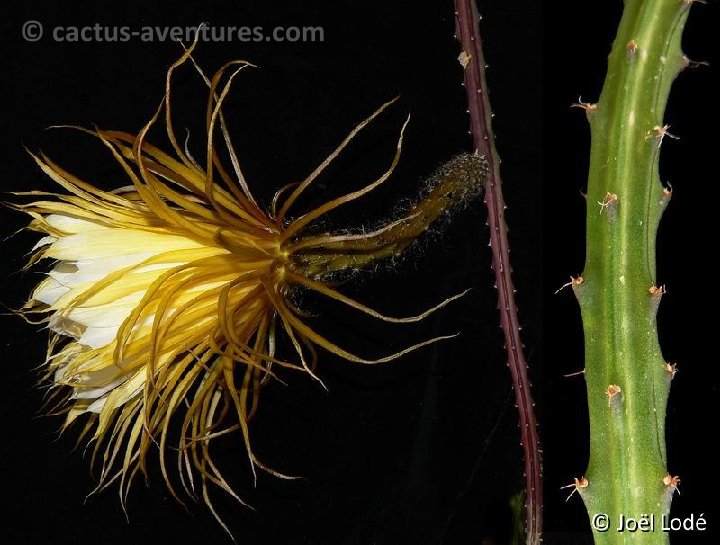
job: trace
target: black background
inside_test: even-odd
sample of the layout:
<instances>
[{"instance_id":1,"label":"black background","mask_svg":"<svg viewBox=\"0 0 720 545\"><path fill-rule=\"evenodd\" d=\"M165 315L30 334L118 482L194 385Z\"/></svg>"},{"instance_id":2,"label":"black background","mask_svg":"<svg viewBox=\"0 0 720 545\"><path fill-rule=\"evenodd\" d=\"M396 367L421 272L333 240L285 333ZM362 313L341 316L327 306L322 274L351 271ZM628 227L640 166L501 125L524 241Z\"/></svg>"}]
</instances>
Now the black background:
<instances>
[{"instance_id":1,"label":"black background","mask_svg":"<svg viewBox=\"0 0 720 545\"><path fill-rule=\"evenodd\" d=\"M327 219L327 229L373 224L395 213L437 165L470 146L451 2L369 2L222 2L168 7L155 2L45 7L33 2L16 3L3 21L0 42L3 157L0 166L2 190L52 188L21 148L42 149L69 169L108 189L127 183L102 146L88 138L63 131L44 131L48 125L72 123L137 132L163 97L165 69L180 53L175 43L54 43L47 33L55 25L171 25L324 26L324 43L209 43L200 45L196 57L210 73L228 59L245 58L261 68L241 74L225 109L252 190L266 203L276 187L303 178L353 126L386 100L399 94L401 100L351 146L305 202L306 206L365 184L388 165L403 116L413 115L402 160L393 178L374 194ZM273 384L264 391L252 432L256 453L271 467L306 478L288 482L261 475L256 489L250 485L243 448L231 439L218 444L216 455L255 513L216 493L213 498L239 543L251 545L347 545L505 543L510 528L509 497L522 487L522 464L513 398L498 326L483 204L476 201L422 239L404 260L366 273L343 287L343 291L386 313L411 314L470 286L469 296L419 326L387 327L308 295L301 304L319 316L316 327L358 353L377 356L432 335L461 331L460 337L383 366L362 367L322 353L319 371L330 392L303 377L283 376L289 386ZM599 7L517 1L480 3L497 142L501 156L521 317L540 415L545 459L545 521L548 543L583 543L588 521L578 497L567 503L560 487L583 472L588 456L583 380L561 377L582 367L581 325L572 296L552 292L583 268L583 192L590 139L582 112L568 108L573 101L597 99L622 2L605 2ZM712 267L700 256L714 252L717 174L713 167L718 118L712 66L683 74L674 89L667 120L682 140L669 142L663 153L663 176L676 190L660 231L659 280L669 288L659 316L665 356L680 366L671 396L668 423L669 470L684 479L673 512L705 514L711 527L720 523L717 498L713 498L713 454L708 440L717 428L717 374L712 335L715 329ZM129 497L127 523L114 488L84 501L95 481L81 452L72 452L73 431L57 440L58 418L38 416L43 392L34 388L34 367L44 359L44 334L13 316L1 316L0 368L2 431L0 465L5 503L0 520L1 543L229 543L229 539L200 504L185 512L167 494L154 467L148 489L139 479ZM193 149L201 155L205 89L189 67L177 75L175 91L176 130L189 127ZM17 273L36 237L24 232L2 243L6 273L2 302L17 308L39 278L39 272ZM712 43L718 8L699 5L689 22L685 49L691 57L718 65L718 47ZM37 43L24 42L19 29L29 18L43 22L47 35ZM22 216L1 212L4 237L24 225ZM708 535L676 535L672 543L710 543ZM152 140L165 144L158 130Z\"/></svg>"}]
</instances>

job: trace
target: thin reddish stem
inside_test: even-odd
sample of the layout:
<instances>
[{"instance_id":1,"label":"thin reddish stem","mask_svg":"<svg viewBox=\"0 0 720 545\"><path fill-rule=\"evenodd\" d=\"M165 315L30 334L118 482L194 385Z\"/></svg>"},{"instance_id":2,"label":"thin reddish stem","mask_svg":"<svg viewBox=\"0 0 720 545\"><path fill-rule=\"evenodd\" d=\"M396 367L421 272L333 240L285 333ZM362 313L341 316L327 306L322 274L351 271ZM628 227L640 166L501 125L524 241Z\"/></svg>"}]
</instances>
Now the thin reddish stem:
<instances>
[{"instance_id":1,"label":"thin reddish stem","mask_svg":"<svg viewBox=\"0 0 720 545\"><path fill-rule=\"evenodd\" d=\"M509 368L511 372L520 423L521 442L524 452L526 499L526 544L538 545L542 532L542 481L540 448L535 410L528 377L528 367L523 351L509 255L510 251L504 214L505 206L501 185L499 157L495 145L491 122L491 112L485 75L485 63L478 26L480 18L474 0L455 0L456 36L461 45L462 51L459 59L464 68L464 84L467 92L473 145L476 152L486 157L489 165L489 172L484 201L487 207L493 265L498 293L498 308L500 312L500 322L504 335Z\"/></svg>"}]
</instances>

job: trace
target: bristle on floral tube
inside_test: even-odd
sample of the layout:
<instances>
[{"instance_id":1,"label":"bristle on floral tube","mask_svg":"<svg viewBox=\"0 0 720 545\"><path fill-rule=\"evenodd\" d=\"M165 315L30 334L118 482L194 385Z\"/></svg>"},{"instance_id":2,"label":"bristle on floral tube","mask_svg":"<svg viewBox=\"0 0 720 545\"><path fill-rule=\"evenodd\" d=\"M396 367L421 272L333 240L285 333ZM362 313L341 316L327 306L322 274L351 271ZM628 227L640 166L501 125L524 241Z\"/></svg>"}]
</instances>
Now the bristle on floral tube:
<instances>
[{"instance_id":1,"label":"bristle on floral tube","mask_svg":"<svg viewBox=\"0 0 720 545\"><path fill-rule=\"evenodd\" d=\"M51 334L45 370L56 395L57 409L66 412L66 426L82 417L86 419L81 436L89 437L101 466L99 490L118 480L123 500L137 471L145 473L147 456L157 448L162 474L172 495L180 502L181 494L170 475L179 473L181 488L192 497L201 496L215 514L207 489L212 483L241 501L213 461L210 446L214 438L239 430L253 473L257 467L283 478L256 458L251 448L248 422L256 411L260 386L284 369L304 372L315 378L316 346L353 362L382 363L447 337L437 337L376 358L352 354L315 331L287 298L293 285L312 290L366 314L394 324L419 321L463 294L454 295L419 315L405 318L388 317L342 294L322 280L325 274L358 268L399 253L445 211L480 194L488 167L480 156L461 155L439 170L426 192L406 214L371 232L355 234L305 234L306 227L328 212L371 191L390 177L401 156L404 123L389 167L369 186L287 219L298 197L361 130L394 101L390 101L360 123L327 159L282 200L279 193L269 214L257 204L243 175L220 108L236 75L251 64L240 61L227 64L210 79L200 72L208 87L206 161L197 161L176 141L171 114L171 82L173 72L191 58L194 45L168 71L165 101L136 136L118 131L81 129L97 138L127 175L130 186L112 192L83 181L43 155L31 154L40 169L63 189L57 193L30 192L31 203L8 205L33 217L28 228L42 234L30 262L53 259L54 265L20 312L26 319L47 324ZM146 135L163 113L172 155L146 142ZM274 350L282 331L297 357L281 359ZM223 168L215 144L218 131L233 168ZM168 454L176 457L176 470L168 464Z\"/></svg>"},{"instance_id":2,"label":"bristle on floral tube","mask_svg":"<svg viewBox=\"0 0 720 545\"><path fill-rule=\"evenodd\" d=\"M293 251L291 261L293 266L301 269L311 276L319 276L347 269L358 268L379 259L399 254L434 222L443 215L477 198L484 188L488 170L487 162L483 156L464 153L458 155L440 167L429 179L425 191L403 216L371 232L361 234L308 236L289 245Z\"/></svg>"}]
</instances>

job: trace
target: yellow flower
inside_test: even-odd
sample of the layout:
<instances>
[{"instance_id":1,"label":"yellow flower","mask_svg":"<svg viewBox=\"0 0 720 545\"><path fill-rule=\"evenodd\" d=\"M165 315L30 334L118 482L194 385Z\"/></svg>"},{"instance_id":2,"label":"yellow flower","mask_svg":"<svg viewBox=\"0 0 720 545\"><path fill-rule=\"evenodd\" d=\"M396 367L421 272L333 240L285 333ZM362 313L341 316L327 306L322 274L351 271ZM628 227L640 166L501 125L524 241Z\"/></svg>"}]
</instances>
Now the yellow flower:
<instances>
[{"instance_id":1,"label":"yellow flower","mask_svg":"<svg viewBox=\"0 0 720 545\"><path fill-rule=\"evenodd\" d=\"M116 131L92 130L128 175L131 186L107 192L77 178L43 155L32 155L41 169L66 191L58 194L30 192L37 200L24 205L12 205L33 217L29 228L44 234L30 263L52 258L56 265L34 291L22 313L29 319L38 314L51 330L46 369L69 425L84 414L87 418L80 438L88 436L103 459L98 490L119 479L123 499L137 471L144 471L147 454L157 448L163 476L173 496L180 502L166 457L169 444L177 446L177 468L183 488L191 497L199 492L214 514L207 487L211 482L241 501L213 461L209 448L213 438L239 429L254 473L256 466L284 478L258 460L251 449L248 422L257 409L259 388L281 367L314 375L317 345L354 363L386 362L443 337L435 338L378 359L361 358L332 343L309 326L287 297L293 286L313 290L389 323L418 321L461 295L452 297L417 317L389 318L339 293L322 280L330 273L358 267L399 252L450 206L476 195L484 180L485 164L479 157L464 156L440 173L425 197L404 216L371 233L305 235L306 228L326 213L373 190L389 178L400 157L405 121L390 166L379 178L362 189L330 201L290 220L288 214L300 195L338 155L357 133L391 104L391 100L354 128L327 159L299 184L278 190L268 214L256 203L243 176L220 108L235 76L250 64L239 60L226 64L210 79L202 75L209 87L206 155L202 164L178 145L171 123L170 92L173 71L191 58L192 47L168 70L165 99L156 113L136 136ZM174 157L145 142L146 134L163 110ZM277 359L274 346L281 330L297 352L297 362ZM220 132L233 168L228 172L220 162L213 139ZM176 414L180 422L179 434L170 431Z\"/></svg>"}]
</instances>

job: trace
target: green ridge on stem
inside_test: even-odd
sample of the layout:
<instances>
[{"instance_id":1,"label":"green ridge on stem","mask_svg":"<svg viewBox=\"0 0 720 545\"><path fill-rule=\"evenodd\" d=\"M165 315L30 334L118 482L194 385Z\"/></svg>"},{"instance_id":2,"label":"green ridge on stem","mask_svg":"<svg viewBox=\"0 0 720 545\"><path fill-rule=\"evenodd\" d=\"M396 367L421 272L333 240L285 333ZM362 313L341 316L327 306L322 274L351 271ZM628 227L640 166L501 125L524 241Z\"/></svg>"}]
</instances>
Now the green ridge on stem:
<instances>
[{"instance_id":1,"label":"green ridge on stem","mask_svg":"<svg viewBox=\"0 0 720 545\"><path fill-rule=\"evenodd\" d=\"M668 544L668 534L662 531L662 516L668 513L676 484L667 473L664 423L672 369L664 361L657 338L656 314L663 290L655 285L655 250L657 226L671 195L661 184L658 171L660 146L669 135L662 119L672 83L688 62L680 48L682 32L692 0L626 0L622 19L609 59L608 73L597 105L584 104L591 127L592 141L587 200L587 252L584 273L572 283L581 308L585 339L585 370L590 420L590 462L584 480L576 481L576 488L588 509L596 545L639 544ZM617 531L623 517L641 520L644 514L654 525L654 531ZM596 515L607 515L608 531L598 531L604 520Z\"/></svg>"}]
</instances>

